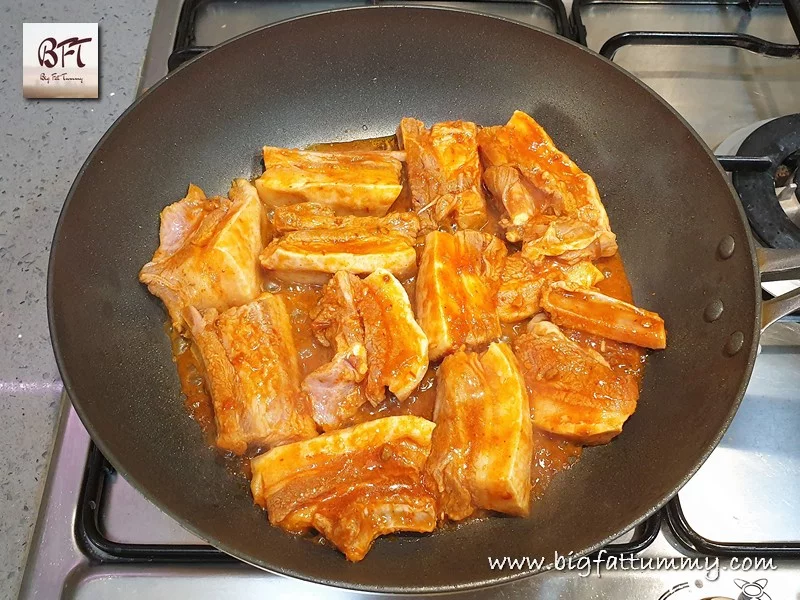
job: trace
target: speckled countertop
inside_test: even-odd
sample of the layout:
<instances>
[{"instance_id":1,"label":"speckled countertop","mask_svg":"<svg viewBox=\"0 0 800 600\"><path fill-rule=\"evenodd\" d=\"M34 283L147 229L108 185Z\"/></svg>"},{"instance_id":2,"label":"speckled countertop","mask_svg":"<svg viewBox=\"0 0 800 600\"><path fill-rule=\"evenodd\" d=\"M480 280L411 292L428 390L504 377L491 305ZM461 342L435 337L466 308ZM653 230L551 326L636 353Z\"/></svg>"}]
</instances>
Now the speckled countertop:
<instances>
[{"instance_id":1,"label":"speckled countertop","mask_svg":"<svg viewBox=\"0 0 800 600\"><path fill-rule=\"evenodd\" d=\"M90 150L114 120L133 100L157 0L48 0L44 2L0 2L0 202L0 599L17 597L28 543L35 522L58 410L61 387L49 340L46 312L46 272L51 239L61 206L76 174ZM96 100L25 100L22 95L22 22L99 22L100 31L100 98Z\"/></svg>"}]
</instances>

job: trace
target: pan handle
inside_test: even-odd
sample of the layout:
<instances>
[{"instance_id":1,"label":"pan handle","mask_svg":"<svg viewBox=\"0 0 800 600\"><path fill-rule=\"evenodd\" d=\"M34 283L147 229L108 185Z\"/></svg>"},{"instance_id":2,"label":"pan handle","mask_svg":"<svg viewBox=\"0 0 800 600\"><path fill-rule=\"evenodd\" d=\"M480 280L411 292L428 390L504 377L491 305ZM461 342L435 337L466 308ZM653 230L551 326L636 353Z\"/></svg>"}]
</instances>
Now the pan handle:
<instances>
[{"instance_id":1,"label":"pan handle","mask_svg":"<svg viewBox=\"0 0 800 600\"><path fill-rule=\"evenodd\" d=\"M800 279L800 249L782 249L758 248L756 252L762 281L774 281L794 279ZM800 309L800 287L775 298L762 302L761 309L761 332L781 318Z\"/></svg>"}]
</instances>

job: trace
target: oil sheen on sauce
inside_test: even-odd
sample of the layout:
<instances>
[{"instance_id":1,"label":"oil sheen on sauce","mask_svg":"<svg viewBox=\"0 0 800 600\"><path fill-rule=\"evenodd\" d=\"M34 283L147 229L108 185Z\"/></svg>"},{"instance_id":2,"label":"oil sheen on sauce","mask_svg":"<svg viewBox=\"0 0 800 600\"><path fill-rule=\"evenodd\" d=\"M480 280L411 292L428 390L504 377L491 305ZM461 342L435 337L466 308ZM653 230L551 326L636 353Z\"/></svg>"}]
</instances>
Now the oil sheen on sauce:
<instances>
[{"instance_id":1,"label":"oil sheen on sauce","mask_svg":"<svg viewBox=\"0 0 800 600\"><path fill-rule=\"evenodd\" d=\"M311 313L321 297L322 285L308 284L289 284L264 276L262 290L282 296L290 317L302 378L333 357L332 349L320 344L313 333ZM205 385L202 363L191 343L167 326L187 411L202 429L209 444L213 446L215 434L213 405ZM541 497L555 475L573 465L581 455L582 446L534 429L531 480L533 501ZM366 402L346 426L388 416L413 415L433 419L436 390L435 381L438 364L431 364L416 391L402 403L390 394L376 407ZM595 349L604 356L613 370L632 376L640 382L646 353L636 346L616 342L581 332L564 329L565 333L577 343ZM632 302L632 291L619 253L611 257L601 259L595 263L606 278L596 286L602 293L628 302ZM397 150L395 136L350 142L311 145L310 150ZM498 212L491 199L488 204L489 221L482 230L502 238ZM240 475L249 476L249 458L225 455L224 459L231 470ZM502 340L511 343L515 337L524 332L527 322L502 325ZM407 185L400 194L391 211L405 211L411 208L411 200ZM413 277L402 282L413 303L415 282ZM417 245L418 254L422 251L424 243L421 239ZM247 456L257 455L259 449L253 449Z\"/></svg>"}]
</instances>

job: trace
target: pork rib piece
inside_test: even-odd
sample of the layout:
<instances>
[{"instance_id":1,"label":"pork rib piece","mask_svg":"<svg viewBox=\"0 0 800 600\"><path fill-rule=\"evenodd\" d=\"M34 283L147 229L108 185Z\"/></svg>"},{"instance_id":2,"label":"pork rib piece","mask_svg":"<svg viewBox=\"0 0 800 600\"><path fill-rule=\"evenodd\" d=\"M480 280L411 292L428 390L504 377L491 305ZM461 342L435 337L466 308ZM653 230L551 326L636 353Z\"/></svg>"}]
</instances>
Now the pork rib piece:
<instances>
[{"instance_id":1,"label":"pork rib piece","mask_svg":"<svg viewBox=\"0 0 800 600\"><path fill-rule=\"evenodd\" d=\"M470 230L458 232L454 235L437 231L430 232L426 237L416 282L416 313L420 324L428 339L430 359L435 361L465 345L470 348L481 346L501 336L500 323L497 313L496 296L507 251L502 241L488 234Z\"/></svg>"},{"instance_id":2,"label":"pork rib piece","mask_svg":"<svg viewBox=\"0 0 800 600\"><path fill-rule=\"evenodd\" d=\"M635 306L573 282L563 281L550 284L543 290L541 305L553 322L561 326L593 334L616 341L653 349L664 349L666 345L666 333L664 321L658 314Z\"/></svg>"},{"instance_id":3,"label":"pork rib piece","mask_svg":"<svg viewBox=\"0 0 800 600\"><path fill-rule=\"evenodd\" d=\"M481 167L477 144L477 126L472 122L458 121L438 123L428 130L421 121L411 118L403 118L399 126L397 137L406 152L408 178L414 210L421 216L424 230L434 229L438 226L453 227L460 229L480 229L487 221L486 203L481 184Z\"/></svg>"},{"instance_id":4,"label":"pork rib piece","mask_svg":"<svg viewBox=\"0 0 800 600\"><path fill-rule=\"evenodd\" d=\"M272 220L276 233L281 234L299 230L318 229L356 228L365 233L376 234L395 234L405 236L413 243L416 239L420 226L419 218L414 213L404 213L392 212L383 217L367 217L337 216L334 210L327 206L311 202L276 208Z\"/></svg>"},{"instance_id":5,"label":"pork rib piece","mask_svg":"<svg viewBox=\"0 0 800 600\"><path fill-rule=\"evenodd\" d=\"M541 257L557 257L561 262L573 264L583 261L591 261L603 257L613 256L618 251L615 236L575 218L565 217L550 218L544 217L539 223L531 224L520 237L525 240L522 247L522 255L534 262Z\"/></svg>"},{"instance_id":6,"label":"pork rib piece","mask_svg":"<svg viewBox=\"0 0 800 600\"><path fill-rule=\"evenodd\" d=\"M590 262L586 261L571 265L565 264L551 258L543 258L534 262L529 261L520 253L515 253L507 258L501 277L501 283L497 294L498 314L501 322L510 323L521 321L532 316L540 311L542 293L549 283L557 281L566 281L585 287L591 287L604 279L603 274Z\"/></svg>"},{"instance_id":7,"label":"pork rib piece","mask_svg":"<svg viewBox=\"0 0 800 600\"><path fill-rule=\"evenodd\" d=\"M367 400L375 406L385 399L387 389L403 402L414 391L425 374L428 366L428 340L415 320L408 296L399 281L386 270L379 269L363 280L345 272L337 272L325 288L313 322L317 336L323 344L336 346L336 354L332 360L307 376L301 386L311 400L315 420L325 431L339 427L355 414L359 407Z\"/></svg>"},{"instance_id":8,"label":"pork rib piece","mask_svg":"<svg viewBox=\"0 0 800 600\"><path fill-rule=\"evenodd\" d=\"M310 399L314 421L325 431L334 429L351 417L366 400L361 383L367 374L368 365L363 323L356 307L356 300L361 292L361 280L356 276L340 270L331 279L325 287L319 303L313 316L312 326L318 340L324 345L333 347L336 353L330 361L306 376L301 387Z\"/></svg>"},{"instance_id":9,"label":"pork rib piece","mask_svg":"<svg viewBox=\"0 0 800 600\"><path fill-rule=\"evenodd\" d=\"M384 216L401 191L402 162L398 159L401 153L379 151L365 152L323 152L295 150L265 146L263 150L264 172L254 183L259 196L266 206L273 207L309 201L329 206L341 214Z\"/></svg>"},{"instance_id":10,"label":"pork rib piece","mask_svg":"<svg viewBox=\"0 0 800 600\"><path fill-rule=\"evenodd\" d=\"M363 280L357 306L363 321L367 350L368 370L365 390L367 399L375 406L385 399L386 388L401 401L406 400L420 383L428 368L428 339L415 319L408 295L401 283L386 270L378 269Z\"/></svg>"},{"instance_id":11,"label":"pork rib piece","mask_svg":"<svg viewBox=\"0 0 800 600\"><path fill-rule=\"evenodd\" d=\"M492 194L506 209L508 217L500 223L506 227L508 241L540 242L530 248L528 258L533 259L535 250L541 255L555 256L571 252L570 260L592 260L601 256L611 256L617 251L616 242L594 181L565 154L559 151L546 131L531 116L516 110L505 126L482 128L478 134L478 142L485 169L484 181Z\"/></svg>"},{"instance_id":12,"label":"pork rib piece","mask_svg":"<svg viewBox=\"0 0 800 600\"><path fill-rule=\"evenodd\" d=\"M251 461L252 471L251 490L255 503L266 509L271 523L293 533L304 533L313 528L326 537L352 561L362 560L377 537L397 531L431 532L436 526L436 505L434 496L421 483L420 474L430 451L431 435L435 426L432 422L416 416L396 416L379 419L303 441L275 448Z\"/></svg>"},{"instance_id":13,"label":"pork rib piece","mask_svg":"<svg viewBox=\"0 0 800 600\"><path fill-rule=\"evenodd\" d=\"M251 446L268 447L315 436L317 432L308 406L299 389L300 372L288 314L281 297L266 293L244 306L232 308L220 314L213 308L201 313L193 307L188 308L188 320L192 336L203 362L207 383L213 403L217 434L216 444L219 448L241 455Z\"/></svg>"},{"instance_id":14,"label":"pork rib piece","mask_svg":"<svg viewBox=\"0 0 800 600\"><path fill-rule=\"evenodd\" d=\"M529 401L523 377L510 347L503 343L492 343L483 355L460 351L445 358L437 374L437 392L434 417L437 427L433 434L431 452L426 468L426 480L438 495L440 519L462 520L480 508L521 516L528 515L530 496L530 474L532 451L532 431Z\"/></svg>"},{"instance_id":15,"label":"pork rib piece","mask_svg":"<svg viewBox=\"0 0 800 600\"><path fill-rule=\"evenodd\" d=\"M190 184L186 197L166 207L161 213L160 244L151 261L144 265L139 274L140 281L148 286L149 291L164 302L174 327L181 332L185 327L185 311L190 305L200 310L213 308L220 311L252 301L260 292L258 257L268 238L268 221L254 187L245 179L238 179L233 182L228 198L207 198L199 187Z\"/></svg>"},{"instance_id":16,"label":"pork rib piece","mask_svg":"<svg viewBox=\"0 0 800 600\"><path fill-rule=\"evenodd\" d=\"M564 335L556 325L546 320L529 324L528 332L518 337L514 343L514 348L531 395L534 425L545 431L588 445L605 444L620 433L624 423L635 410L638 399L638 388L636 380L622 372L615 373L604 358L596 351L579 345Z\"/></svg>"},{"instance_id":17,"label":"pork rib piece","mask_svg":"<svg viewBox=\"0 0 800 600\"><path fill-rule=\"evenodd\" d=\"M357 225L332 229L311 229L290 232L270 243L260 256L261 265L279 278L290 282L325 283L334 272L345 271L356 274L368 274L382 267L398 277L404 278L413 274L416 267L416 251L412 242L407 235L396 233L372 233L363 230Z\"/></svg>"}]
</instances>

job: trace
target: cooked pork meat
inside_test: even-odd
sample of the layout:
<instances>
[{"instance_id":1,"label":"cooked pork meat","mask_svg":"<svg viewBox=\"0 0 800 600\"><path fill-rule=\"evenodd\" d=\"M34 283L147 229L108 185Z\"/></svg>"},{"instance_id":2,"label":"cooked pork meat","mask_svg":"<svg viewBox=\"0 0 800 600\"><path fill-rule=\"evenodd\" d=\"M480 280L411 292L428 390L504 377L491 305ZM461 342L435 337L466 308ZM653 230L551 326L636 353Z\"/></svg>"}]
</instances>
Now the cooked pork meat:
<instances>
[{"instance_id":1,"label":"cooked pork meat","mask_svg":"<svg viewBox=\"0 0 800 600\"><path fill-rule=\"evenodd\" d=\"M153 257L140 271L139 280L148 286L149 291L163 301L169 313L173 326L181 332L185 326L185 311L190 305L200 310L213 308L220 311L252 301L260 293L260 277L258 265L258 256L267 240L268 223L264 210L252 185L244 179L238 179L233 182L228 198L219 197L208 199L199 187L190 184L187 196L164 209L161 214L160 244Z\"/></svg>"},{"instance_id":2,"label":"cooked pork meat","mask_svg":"<svg viewBox=\"0 0 800 600\"><path fill-rule=\"evenodd\" d=\"M666 333L663 319L657 314L605 295L598 291L567 282L557 282L544 289L541 304L554 323L617 341L654 349L664 349L666 345Z\"/></svg>"},{"instance_id":3,"label":"cooked pork meat","mask_svg":"<svg viewBox=\"0 0 800 600\"><path fill-rule=\"evenodd\" d=\"M379 419L303 441L275 448L251 461L252 471L251 489L255 502L267 510L271 523L293 533L304 533L314 528L339 548L350 561L363 559L376 537L398 531L431 532L436 526L436 503L434 497L421 482L420 474L430 451L431 435L435 425L426 419L413 416L395 416Z\"/></svg>"},{"instance_id":4,"label":"cooked pork meat","mask_svg":"<svg viewBox=\"0 0 800 600\"><path fill-rule=\"evenodd\" d=\"M399 531L429 532L445 521L459 521L491 511L525 517L556 472L569 466L582 445L604 444L617 436L636 407L646 348L664 349L667 335L660 315L635 307L610 223L594 181L563 153L535 120L518 110L504 126L482 128L465 121L438 122L429 129L419 119L403 118L394 137L317 144L305 150L263 147L264 173L252 183L237 178L226 197L207 198L201 189L190 184L186 197L161 211L160 245L139 277L165 303L174 328L173 349L187 405L221 450L250 458L252 496L274 525L294 534L320 533L353 561L361 561L379 536ZM501 214L498 222L486 205L490 197ZM504 231L503 240L488 232Z\"/></svg>"},{"instance_id":5,"label":"cooked pork meat","mask_svg":"<svg viewBox=\"0 0 800 600\"><path fill-rule=\"evenodd\" d=\"M412 242L404 235L393 233L368 233L356 227L343 227L336 229L311 229L291 232L271 242L260 256L262 266L277 277L290 282L318 283L327 281L330 275L341 270L357 274L368 274L382 267L398 277L407 277L413 274L416 266L416 252Z\"/></svg>"},{"instance_id":6,"label":"cooked pork meat","mask_svg":"<svg viewBox=\"0 0 800 600\"><path fill-rule=\"evenodd\" d=\"M265 170L255 183L258 194L265 205L272 207L309 201L329 206L341 214L381 216L385 214L402 190L401 176L402 166L397 153L376 151L372 152L319 152L295 150L264 146L263 151Z\"/></svg>"},{"instance_id":7,"label":"cooked pork meat","mask_svg":"<svg viewBox=\"0 0 800 600\"><path fill-rule=\"evenodd\" d=\"M330 362L326 363L306 376L301 387L311 403L313 418L323 431L329 431L337 429L354 416L366 400L361 383L366 375L360 371L361 357L348 350L336 353Z\"/></svg>"},{"instance_id":8,"label":"cooked pork meat","mask_svg":"<svg viewBox=\"0 0 800 600\"><path fill-rule=\"evenodd\" d=\"M361 279L345 271L339 271L331 279L323 289L319 303L312 313L312 326L315 336L322 345L334 347L337 352L350 348L364 348L364 333L362 321L357 309L356 300L360 293ZM358 354L366 355L359 350Z\"/></svg>"},{"instance_id":9,"label":"cooked pork meat","mask_svg":"<svg viewBox=\"0 0 800 600\"><path fill-rule=\"evenodd\" d=\"M358 229L365 233L376 234L397 234L406 237L413 243L416 239L420 226L419 218L413 213L392 212L383 217L368 217L336 216L335 211L330 207L315 203L309 202L279 207L275 209L272 222L277 233L282 234L293 231L313 229L332 229L347 228Z\"/></svg>"},{"instance_id":10,"label":"cooked pork meat","mask_svg":"<svg viewBox=\"0 0 800 600\"><path fill-rule=\"evenodd\" d=\"M497 311L501 322L511 323L527 319L540 311L542 290L550 283L557 281L568 281L584 287L592 287L605 277L591 262L585 261L571 266L550 258L543 258L534 263L523 257L522 253L515 253L507 258L501 277L501 284L497 294Z\"/></svg>"},{"instance_id":11,"label":"cooked pork meat","mask_svg":"<svg viewBox=\"0 0 800 600\"><path fill-rule=\"evenodd\" d=\"M406 291L397 279L384 269L378 269L363 280L343 271L337 272L324 289L313 323L316 336L325 345L333 345L337 352L332 360L307 376L302 386L311 399L315 420L325 431L339 427L355 414L359 407L367 400L375 406L385 399L387 388L402 402L414 391L425 374L428 366L427 339L415 319Z\"/></svg>"},{"instance_id":12,"label":"cooked pork meat","mask_svg":"<svg viewBox=\"0 0 800 600\"><path fill-rule=\"evenodd\" d=\"M426 237L416 282L416 313L420 324L428 339L430 359L435 361L463 346L475 348L498 338L501 334L496 296L507 251L503 242L491 235L470 230L458 232L454 235L437 231L430 232Z\"/></svg>"},{"instance_id":13,"label":"cooked pork meat","mask_svg":"<svg viewBox=\"0 0 800 600\"><path fill-rule=\"evenodd\" d=\"M544 255L554 256L566 251L580 250L590 245L597 256L583 256L589 260L602 256L612 256L616 251L616 242L594 181L565 154L559 151L548 134L532 117L517 110L505 126L482 128L478 134L479 149L486 169L484 180L492 195L503 203L508 213L506 223L508 241L533 241L543 237L538 247ZM574 227L554 226L558 230L568 230L573 233L572 244L565 250L550 225L554 217L583 222L596 234L595 238L577 234ZM576 247L581 242L587 245Z\"/></svg>"},{"instance_id":14,"label":"cooked pork meat","mask_svg":"<svg viewBox=\"0 0 800 600\"><path fill-rule=\"evenodd\" d=\"M614 372L604 358L596 351L579 345L564 335L556 325L546 320L530 324L527 333L518 337L514 343L514 349L530 391L534 425L545 431L588 445L607 443L621 432L623 424L635 410L638 397L638 386L635 378L623 372Z\"/></svg>"},{"instance_id":15,"label":"cooked pork meat","mask_svg":"<svg viewBox=\"0 0 800 600\"><path fill-rule=\"evenodd\" d=\"M361 293L361 282L357 276L339 270L326 286L312 323L316 336L323 345L334 347L336 353L330 362L323 365L308 375L302 383L302 391L308 395L311 404L314 421L325 431L332 430L354 415L358 409L366 400L361 383L367 374L368 366L363 324L356 306L356 299Z\"/></svg>"},{"instance_id":16,"label":"cooked pork meat","mask_svg":"<svg viewBox=\"0 0 800 600\"><path fill-rule=\"evenodd\" d=\"M365 391L367 398L374 406L384 400L387 388L402 402L416 389L426 372L428 365L428 341L422 329L417 323L407 294L401 283L388 271L379 269L364 279L357 303L358 309L363 321L367 351L368 369Z\"/></svg>"},{"instance_id":17,"label":"cooked pork meat","mask_svg":"<svg viewBox=\"0 0 800 600\"><path fill-rule=\"evenodd\" d=\"M617 249L616 241L613 235L595 228L582 221L568 217L561 217L529 225L520 238L530 240L524 242L522 248L522 255L534 262L541 257L556 257L562 262L574 264L578 262L595 260L601 257L609 257L616 253Z\"/></svg>"},{"instance_id":18,"label":"cooked pork meat","mask_svg":"<svg viewBox=\"0 0 800 600\"><path fill-rule=\"evenodd\" d=\"M316 432L310 409L299 391L300 372L288 314L280 297L265 293L248 304L230 309L220 314L214 308L201 313L193 307L188 308L187 315L192 337L202 359L213 404L217 432L216 443L219 448L243 455L249 446L267 447L312 437Z\"/></svg>"},{"instance_id":19,"label":"cooked pork meat","mask_svg":"<svg viewBox=\"0 0 800 600\"><path fill-rule=\"evenodd\" d=\"M460 351L445 358L437 374L437 392L434 416L436 428L433 434L430 457L426 466L426 480L439 497L439 515L441 519L462 520L480 508L521 516L529 513L532 434L529 401L523 378L511 349L505 343L492 343L482 356L469 352Z\"/></svg>"},{"instance_id":20,"label":"cooked pork meat","mask_svg":"<svg viewBox=\"0 0 800 600\"><path fill-rule=\"evenodd\" d=\"M509 164L499 164L495 166L488 166L484 172L483 179L494 198L498 199L507 212L508 219L502 223L512 232L521 231L532 218L543 213L545 206L537 206L536 201L538 197L536 188L524 178L518 168ZM490 133L480 133L479 138L483 141L490 152L492 157L499 161L511 161L509 156L499 154L499 148L495 149ZM521 236L513 237L514 233L510 233L509 241L520 241Z\"/></svg>"},{"instance_id":21,"label":"cooked pork meat","mask_svg":"<svg viewBox=\"0 0 800 600\"><path fill-rule=\"evenodd\" d=\"M437 123L429 131L420 120L404 117L398 129L398 140L406 151L408 180L411 191L413 208L420 215L425 230L434 229L438 226L453 226L459 229L480 229L487 221L486 204L481 184L481 167L477 145L477 127L474 123L461 121Z\"/></svg>"}]
</instances>

